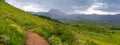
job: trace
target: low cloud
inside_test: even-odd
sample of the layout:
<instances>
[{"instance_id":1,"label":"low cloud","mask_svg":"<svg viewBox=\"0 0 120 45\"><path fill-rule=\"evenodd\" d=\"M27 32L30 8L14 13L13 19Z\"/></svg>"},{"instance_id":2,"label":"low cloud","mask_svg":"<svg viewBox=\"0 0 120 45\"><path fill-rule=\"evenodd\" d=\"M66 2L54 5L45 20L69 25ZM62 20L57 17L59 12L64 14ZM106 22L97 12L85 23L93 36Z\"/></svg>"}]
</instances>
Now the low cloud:
<instances>
[{"instance_id":1,"label":"low cloud","mask_svg":"<svg viewBox=\"0 0 120 45\"><path fill-rule=\"evenodd\" d=\"M116 12L109 12L101 10L98 9L100 9L107 8L107 4L96 1L98 0L93 0L94 2L88 9L84 10L74 10L73 14L74 13L77 14L75 13L80 14L119 14ZM76 6L76 8L77 8L77 7Z\"/></svg>"},{"instance_id":2,"label":"low cloud","mask_svg":"<svg viewBox=\"0 0 120 45\"><path fill-rule=\"evenodd\" d=\"M113 0L115 1L111 0L49 0L51 1L47 0L6 0L6 2L10 3L10 4L15 6L16 7L26 11L41 12L46 12L51 9L53 9L51 8L57 9L70 14L120 14L120 8L119 10L120 6L120 4L119 6L120 2L119 4L120 0Z\"/></svg>"},{"instance_id":3,"label":"low cloud","mask_svg":"<svg viewBox=\"0 0 120 45\"><path fill-rule=\"evenodd\" d=\"M49 10L42 7L40 7L36 4L34 4L30 3L30 4L23 6L20 8L26 11L30 11L39 12L47 12Z\"/></svg>"},{"instance_id":4,"label":"low cloud","mask_svg":"<svg viewBox=\"0 0 120 45\"><path fill-rule=\"evenodd\" d=\"M8 3L15 6L16 7L26 11L41 12L47 12L48 10L47 8L43 8L45 7L41 5L40 7L38 4L29 2L24 3L22 2L18 2L14 0L7 0Z\"/></svg>"}]
</instances>

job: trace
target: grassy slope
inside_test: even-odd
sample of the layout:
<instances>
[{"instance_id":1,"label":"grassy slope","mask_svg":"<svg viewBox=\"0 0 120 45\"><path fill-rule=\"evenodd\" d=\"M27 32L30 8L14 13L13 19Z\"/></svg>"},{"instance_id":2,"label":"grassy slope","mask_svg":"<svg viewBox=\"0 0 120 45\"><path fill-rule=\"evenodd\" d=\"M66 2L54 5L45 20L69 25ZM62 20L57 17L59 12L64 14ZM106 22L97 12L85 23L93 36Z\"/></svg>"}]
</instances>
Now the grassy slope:
<instances>
[{"instance_id":1,"label":"grassy slope","mask_svg":"<svg viewBox=\"0 0 120 45\"><path fill-rule=\"evenodd\" d=\"M66 45L97 45L95 44L102 45L119 45L120 39L120 34L109 30L106 28L102 26L96 25L85 25L81 24L79 25L75 25L69 24L69 25L56 22L57 21L52 21L49 19L36 16L33 15L16 8L6 3L1 3L0 1L0 36L1 40L0 42L10 45L24 45L25 43L25 30L33 28L36 33L37 33L45 37L51 44L52 45L59 45L57 44Z\"/></svg>"}]
</instances>

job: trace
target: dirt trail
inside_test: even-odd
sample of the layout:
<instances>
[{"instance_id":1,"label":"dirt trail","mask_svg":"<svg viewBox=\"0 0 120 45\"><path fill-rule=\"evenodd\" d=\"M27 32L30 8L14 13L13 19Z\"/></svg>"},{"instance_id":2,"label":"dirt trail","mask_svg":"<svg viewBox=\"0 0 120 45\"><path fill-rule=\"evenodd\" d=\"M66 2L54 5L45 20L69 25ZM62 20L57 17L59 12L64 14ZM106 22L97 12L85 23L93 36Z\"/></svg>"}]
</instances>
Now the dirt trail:
<instances>
[{"instance_id":1,"label":"dirt trail","mask_svg":"<svg viewBox=\"0 0 120 45\"><path fill-rule=\"evenodd\" d=\"M33 32L31 28L30 30L27 30L26 33L27 40L26 45L49 45L49 43L41 36Z\"/></svg>"}]
</instances>

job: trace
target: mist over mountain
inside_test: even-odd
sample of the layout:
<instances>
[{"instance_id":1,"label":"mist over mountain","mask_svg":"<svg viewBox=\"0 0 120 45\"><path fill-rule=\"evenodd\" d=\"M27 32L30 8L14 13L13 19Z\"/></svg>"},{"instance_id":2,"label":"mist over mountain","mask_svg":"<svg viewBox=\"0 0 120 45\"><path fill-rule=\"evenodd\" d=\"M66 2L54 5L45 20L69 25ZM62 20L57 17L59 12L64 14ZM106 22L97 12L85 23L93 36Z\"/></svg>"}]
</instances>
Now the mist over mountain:
<instances>
[{"instance_id":1,"label":"mist over mountain","mask_svg":"<svg viewBox=\"0 0 120 45\"><path fill-rule=\"evenodd\" d=\"M111 15L109 14L101 15L103 14L67 14L59 10L55 9L52 9L47 12L30 12L36 14L50 17L54 19L56 19L64 23L81 23L82 20L83 24L85 22L91 23L90 22L94 23L98 22L97 23L101 22L102 23L117 24L119 24L120 22L119 18L120 20L120 14Z\"/></svg>"}]
</instances>

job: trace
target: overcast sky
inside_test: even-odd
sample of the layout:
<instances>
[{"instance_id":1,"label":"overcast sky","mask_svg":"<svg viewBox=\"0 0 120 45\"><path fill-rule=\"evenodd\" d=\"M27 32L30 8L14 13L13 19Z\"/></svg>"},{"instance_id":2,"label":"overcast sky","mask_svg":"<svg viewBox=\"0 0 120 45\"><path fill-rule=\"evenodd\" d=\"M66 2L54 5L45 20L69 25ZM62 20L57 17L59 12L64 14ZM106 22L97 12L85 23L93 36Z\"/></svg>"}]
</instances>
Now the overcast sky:
<instances>
[{"instance_id":1,"label":"overcast sky","mask_svg":"<svg viewBox=\"0 0 120 45\"><path fill-rule=\"evenodd\" d=\"M57 9L62 11L66 13L73 14L116 14L120 13L120 0L6 0L6 2L10 3L11 5L15 5L14 6L26 11L41 12L46 12L50 10L51 9Z\"/></svg>"}]
</instances>

